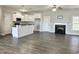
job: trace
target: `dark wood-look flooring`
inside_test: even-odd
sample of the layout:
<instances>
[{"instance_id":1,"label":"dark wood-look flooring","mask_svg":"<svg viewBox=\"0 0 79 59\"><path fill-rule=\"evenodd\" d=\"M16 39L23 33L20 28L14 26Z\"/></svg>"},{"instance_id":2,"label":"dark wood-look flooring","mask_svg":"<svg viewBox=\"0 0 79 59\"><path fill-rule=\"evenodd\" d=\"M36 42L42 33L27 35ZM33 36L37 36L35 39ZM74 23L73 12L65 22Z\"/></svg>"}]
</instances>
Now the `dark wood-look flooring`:
<instances>
[{"instance_id":1,"label":"dark wood-look flooring","mask_svg":"<svg viewBox=\"0 0 79 59\"><path fill-rule=\"evenodd\" d=\"M0 37L0 54L78 54L79 52L79 37L78 36L62 35L58 34L54 35L56 34L46 33L36 33L34 34L20 38L19 39L13 38L9 35L8 35L4 37Z\"/></svg>"}]
</instances>

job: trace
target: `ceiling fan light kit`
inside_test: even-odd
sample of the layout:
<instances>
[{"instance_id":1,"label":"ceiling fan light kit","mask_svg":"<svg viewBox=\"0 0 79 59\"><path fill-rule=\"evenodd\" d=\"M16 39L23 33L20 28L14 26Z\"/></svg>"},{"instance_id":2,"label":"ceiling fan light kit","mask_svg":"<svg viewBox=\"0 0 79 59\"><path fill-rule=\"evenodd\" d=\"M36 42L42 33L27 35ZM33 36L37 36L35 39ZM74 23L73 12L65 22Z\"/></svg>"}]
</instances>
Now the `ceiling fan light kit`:
<instances>
[{"instance_id":1,"label":"ceiling fan light kit","mask_svg":"<svg viewBox=\"0 0 79 59\"><path fill-rule=\"evenodd\" d=\"M62 6L58 5L52 5L48 6L49 8L50 9L54 12L58 10L62 10L63 9Z\"/></svg>"},{"instance_id":2,"label":"ceiling fan light kit","mask_svg":"<svg viewBox=\"0 0 79 59\"><path fill-rule=\"evenodd\" d=\"M55 12L56 10L56 8L54 8L51 10Z\"/></svg>"},{"instance_id":3,"label":"ceiling fan light kit","mask_svg":"<svg viewBox=\"0 0 79 59\"><path fill-rule=\"evenodd\" d=\"M22 12L27 12L29 10L23 9L18 9Z\"/></svg>"},{"instance_id":4,"label":"ceiling fan light kit","mask_svg":"<svg viewBox=\"0 0 79 59\"><path fill-rule=\"evenodd\" d=\"M28 12L28 11L23 4L21 7L21 9L19 9L19 11L24 12Z\"/></svg>"}]
</instances>

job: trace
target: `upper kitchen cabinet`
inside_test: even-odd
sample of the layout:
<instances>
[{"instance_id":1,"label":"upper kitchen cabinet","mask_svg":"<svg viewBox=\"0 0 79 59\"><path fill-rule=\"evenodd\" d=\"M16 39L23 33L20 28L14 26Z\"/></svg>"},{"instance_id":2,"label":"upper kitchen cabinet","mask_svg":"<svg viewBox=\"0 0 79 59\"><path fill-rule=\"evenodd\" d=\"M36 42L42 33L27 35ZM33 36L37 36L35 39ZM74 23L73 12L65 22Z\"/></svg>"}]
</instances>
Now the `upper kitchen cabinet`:
<instances>
[{"instance_id":1,"label":"upper kitchen cabinet","mask_svg":"<svg viewBox=\"0 0 79 59\"><path fill-rule=\"evenodd\" d=\"M30 15L26 14L22 15L23 14L13 14L13 21L16 21L16 18L21 18L21 21L34 21L34 15Z\"/></svg>"},{"instance_id":2,"label":"upper kitchen cabinet","mask_svg":"<svg viewBox=\"0 0 79 59\"><path fill-rule=\"evenodd\" d=\"M15 14L13 14L13 21L16 21L16 18L21 18L22 20L22 15L19 13Z\"/></svg>"},{"instance_id":3,"label":"upper kitchen cabinet","mask_svg":"<svg viewBox=\"0 0 79 59\"><path fill-rule=\"evenodd\" d=\"M41 18L41 13L35 13L34 16L34 18Z\"/></svg>"},{"instance_id":4,"label":"upper kitchen cabinet","mask_svg":"<svg viewBox=\"0 0 79 59\"><path fill-rule=\"evenodd\" d=\"M22 21L28 21L28 16L29 15L25 14L24 13Z\"/></svg>"},{"instance_id":5,"label":"upper kitchen cabinet","mask_svg":"<svg viewBox=\"0 0 79 59\"><path fill-rule=\"evenodd\" d=\"M27 20L31 21L34 21L34 15L29 15L29 19Z\"/></svg>"},{"instance_id":6,"label":"upper kitchen cabinet","mask_svg":"<svg viewBox=\"0 0 79 59\"><path fill-rule=\"evenodd\" d=\"M32 15L25 14L23 19L21 20L24 21L34 21L34 16Z\"/></svg>"},{"instance_id":7,"label":"upper kitchen cabinet","mask_svg":"<svg viewBox=\"0 0 79 59\"><path fill-rule=\"evenodd\" d=\"M36 14L32 14L28 15L30 14L25 14L23 19L21 20L24 21L35 21L35 18L41 18L41 13L34 13Z\"/></svg>"}]
</instances>

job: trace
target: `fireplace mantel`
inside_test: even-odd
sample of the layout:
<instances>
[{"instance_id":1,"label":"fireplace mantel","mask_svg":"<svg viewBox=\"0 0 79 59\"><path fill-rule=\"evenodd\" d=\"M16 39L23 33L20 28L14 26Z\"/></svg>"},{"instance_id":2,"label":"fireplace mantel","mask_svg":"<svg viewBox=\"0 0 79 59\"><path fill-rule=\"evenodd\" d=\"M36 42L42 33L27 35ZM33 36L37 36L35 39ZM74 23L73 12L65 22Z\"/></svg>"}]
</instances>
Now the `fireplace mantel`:
<instances>
[{"instance_id":1,"label":"fireplace mantel","mask_svg":"<svg viewBox=\"0 0 79 59\"><path fill-rule=\"evenodd\" d=\"M67 25L67 23L54 23L54 25Z\"/></svg>"},{"instance_id":2,"label":"fireplace mantel","mask_svg":"<svg viewBox=\"0 0 79 59\"><path fill-rule=\"evenodd\" d=\"M55 25L65 25L66 26L66 30L65 28L66 32L64 33L67 33L67 23L54 23L54 33L55 31Z\"/></svg>"}]
</instances>

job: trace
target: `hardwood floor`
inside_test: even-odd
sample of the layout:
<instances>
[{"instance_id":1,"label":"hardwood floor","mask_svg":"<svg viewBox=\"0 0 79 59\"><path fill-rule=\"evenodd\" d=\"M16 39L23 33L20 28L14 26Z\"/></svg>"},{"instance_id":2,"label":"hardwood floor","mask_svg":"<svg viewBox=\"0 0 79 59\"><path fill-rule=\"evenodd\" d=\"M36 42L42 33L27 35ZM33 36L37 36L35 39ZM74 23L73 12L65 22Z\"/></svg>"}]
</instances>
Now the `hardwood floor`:
<instances>
[{"instance_id":1,"label":"hardwood floor","mask_svg":"<svg viewBox=\"0 0 79 59\"><path fill-rule=\"evenodd\" d=\"M55 34L57 35L49 33L34 33L34 34L20 38L19 39L13 38L9 35L8 35L4 37L0 37L0 54L78 54L79 52L79 37L78 36L66 35Z\"/></svg>"}]
</instances>

